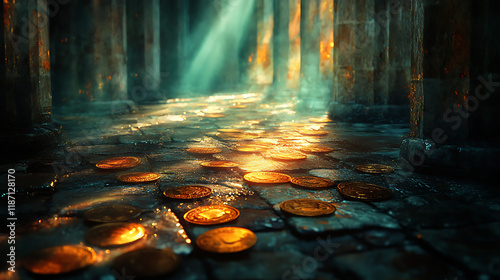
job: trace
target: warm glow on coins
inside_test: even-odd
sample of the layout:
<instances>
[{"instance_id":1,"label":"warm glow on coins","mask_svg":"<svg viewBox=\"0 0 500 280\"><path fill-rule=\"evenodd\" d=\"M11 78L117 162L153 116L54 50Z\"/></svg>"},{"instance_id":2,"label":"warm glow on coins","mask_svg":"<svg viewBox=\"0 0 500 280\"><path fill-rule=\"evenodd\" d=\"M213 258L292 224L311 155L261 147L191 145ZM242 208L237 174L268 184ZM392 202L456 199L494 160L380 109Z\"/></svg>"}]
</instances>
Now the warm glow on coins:
<instances>
[{"instance_id":1,"label":"warm glow on coins","mask_svg":"<svg viewBox=\"0 0 500 280\"><path fill-rule=\"evenodd\" d=\"M302 160L307 158L307 155L300 152L295 151L291 151L287 152L275 151L277 152L271 152L269 155L272 159L277 160L287 161Z\"/></svg>"},{"instance_id":2,"label":"warm glow on coins","mask_svg":"<svg viewBox=\"0 0 500 280\"><path fill-rule=\"evenodd\" d=\"M136 166L140 163L140 159L136 157L113 157L115 158L111 158L99 161L96 163L96 167L102 169L110 170L117 169L124 169L131 168Z\"/></svg>"},{"instance_id":3,"label":"warm glow on coins","mask_svg":"<svg viewBox=\"0 0 500 280\"><path fill-rule=\"evenodd\" d=\"M363 173L374 174L388 174L394 172L394 168L390 166L379 164L365 164L363 165L358 165L354 168L358 171Z\"/></svg>"},{"instance_id":4,"label":"warm glow on coins","mask_svg":"<svg viewBox=\"0 0 500 280\"><path fill-rule=\"evenodd\" d=\"M339 184L337 188L342 195L348 199L366 201L375 201L384 200L390 198L392 194L391 190L380 186L364 182L358 182L352 181L350 182L344 182Z\"/></svg>"},{"instance_id":5,"label":"warm glow on coins","mask_svg":"<svg viewBox=\"0 0 500 280\"><path fill-rule=\"evenodd\" d=\"M204 233L197 238L196 243L199 248L206 251L217 253L233 253L243 251L248 249L254 246L257 242L257 238L255 234L251 231L245 228L235 227L223 227L210 230Z\"/></svg>"},{"instance_id":6,"label":"warm glow on coins","mask_svg":"<svg viewBox=\"0 0 500 280\"><path fill-rule=\"evenodd\" d=\"M333 121L328 117L326 115L325 117L309 118L309 121L316 123L328 123Z\"/></svg>"},{"instance_id":7,"label":"warm glow on coins","mask_svg":"<svg viewBox=\"0 0 500 280\"><path fill-rule=\"evenodd\" d=\"M94 208L87 210L84 214L84 218L88 221L101 223L120 222L126 221L137 217L141 215L142 211L140 208L132 206L124 205L112 205L108 206L103 206Z\"/></svg>"},{"instance_id":8,"label":"warm glow on coins","mask_svg":"<svg viewBox=\"0 0 500 280\"><path fill-rule=\"evenodd\" d=\"M229 108L236 109L243 109L248 107L245 105L232 105L234 106L229 106Z\"/></svg>"},{"instance_id":9,"label":"warm glow on coins","mask_svg":"<svg viewBox=\"0 0 500 280\"><path fill-rule=\"evenodd\" d=\"M234 150L241 152L249 153L260 152L264 151L268 149L268 147L261 145L247 144L243 144L235 147L234 146Z\"/></svg>"},{"instance_id":10,"label":"warm glow on coins","mask_svg":"<svg viewBox=\"0 0 500 280\"><path fill-rule=\"evenodd\" d=\"M221 118L226 116L226 114L220 113L210 113L203 115L203 117L208 118Z\"/></svg>"},{"instance_id":11,"label":"warm glow on coins","mask_svg":"<svg viewBox=\"0 0 500 280\"><path fill-rule=\"evenodd\" d=\"M296 130L301 134L307 136L324 136L328 134L328 132L323 130L308 128L300 128Z\"/></svg>"},{"instance_id":12,"label":"warm glow on coins","mask_svg":"<svg viewBox=\"0 0 500 280\"><path fill-rule=\"evenodd\" d=\"M154 182L160 179L161 175L157 173L147 172L132 172L130 173L122 174L117 177L117 180L126 183L143 183Z\"/></svg>"},{"instance_id":13,"label":"warm glow on coins","mask_svg":"<svg viewBox=\"0 0 500 280\"><path fill-rule=\"evenodd\" d=\"M97 246L104 247L120 245L127 244L135 241L141 238L145 235L145 229L142 225L135 223L107 223L90 228L85 234L85 240L89 243Z\"/></svg>"},{"instance_id":14,"label":"warm glow on coins","mask_svg":"<svg viewBox=\"0 0 500 280\"><path fill-rule=\"evenodd\" d=\"M206 206L201 206L191 210L184 214L184 219L187 221L194 224L205 225L212 225L224 223L234 220L239 216L240 212L235 208L230 206L224 205L210 205Z\"/></svg>"},{"instance_id":15,"label":"warm glow on coins","mask_svg":"<svg viewBox=\"0 0 500 280\"><path fill-rule=\"evenodd\" d=\"M325 146L317 145L310 145L302 147L299 150L305 153L328 153L333 151L334 149Z\"/></svg>"},{"instance_id":16,"label":"warm glow on coins","mask_svg":"<svg viewBox=\"0 0 500 280\"><path fill-rule=\"evenodd\" d=\"M95 262L96 258L96 253L92 248L79 245L63 245L65 246L50 247L36 252L28 256L23 263L25 268L29 271L36 274L50 275L66 273L87 267Z\"/></svg>"},{"instance_id":17,"label":"warm glow on coins","mask_svg":"<svg viewBox=\"0 0 500 280\"><path fill-rule=\"evenodd\" d=\"M217 129L218 132L227 133L240 133L245 131L242 129L231 129L227 128L225 129Z\"/></svg>"},{"instance_id":18,"label":"warm glow on coins","mask_svg":"<svg viewBox=\"0 0 500 280\"><path fill-rule=\"evenodd\" d=\"M231 139L246 140L250 140L255 139L260 137L258 134L254 133L217 133L216 136L222 139Z\"/></svg>"},{"instance_id":19,"label":"warm glow on coins","mask_svg":"<svg viewBox=\"0 0 500 280\"><path fill-rule=\"evenodd\" d=\"M188 147L187 152L194 154L203 155L211 155L216 154L222 152L222 150L218 148L199 147L198 148L194 147L196 148L189 148Z\"/></svg>"},{"instance_id":20,"label":"warm glow on coins","mask_svg":"<svg viewBox=\"0 0 500 280\"><path fill-rule=\"evenodd\" d=\"M154 277L163 275L174 271L179 265L179 257L171 250L167 248L163 249L146 248L128 252L117 257L113 262L113 267L116 271L120 272L124 269L128 275L132 275L135 277Z\"/></svg>"},{"instance_id":21,"label":"warm glow on coins","mask_svg":"<svg viewBox=\"0 0 500 280\"><path fill-rule=\"evenodd\" d=\"M180 186L166 189L163 193L166 197L176 199L195 199L204 197L209 196L212 192L213 191L209 188L204 186L190 185L186 185L184 186Z\"/></svg>"},{"instance_id":22,"label":"warm glow on coins","mask_svg":"<svg viewBox=\"0 0 500 280\"><path fill-rule=\"evenodd\" d=\"M316 216L327 215L332 213L337 209L330 203L318 200L308 199L293 199L286 201L282 202L280 205L281 210L291 214L302 216Z\"/></svg>"},{"instance_id":23,"label":"warm glow on coins","mask_svg":"<svg viewBox=\"0 0 500 280\"><path fill-rule=\"evenodd\" d=\"M234 162L228 161L208 161L200 163L201 166L209 168L220 169L229 169L238 167L238 164Z\"/></svg>"},{"instance_id":24,"label":"warm glow on coins","mask_svg":"<svg viewBox=\"0 0 500 280\"><path fill-rule=\"evenodd\" d=\"M249 182L256 183L270 183L268 184L285 183L291 181L291 177L285 174L273 172L253 172L244 175L244 179Z\"/></svg>"},{"instance_id":25,"label":"warm glow on coins","mask_svg":"<svg viewBox=\"0 0 500 280\"><path fill-rule=\"evenodd\" d=\"M328 179L318 177L308 176L303 176L301 177L295 177L291 179L291 183L298 186L310 189L323 189L332 187L336 184L334 182Z\"/></svg>"}]
</instances>

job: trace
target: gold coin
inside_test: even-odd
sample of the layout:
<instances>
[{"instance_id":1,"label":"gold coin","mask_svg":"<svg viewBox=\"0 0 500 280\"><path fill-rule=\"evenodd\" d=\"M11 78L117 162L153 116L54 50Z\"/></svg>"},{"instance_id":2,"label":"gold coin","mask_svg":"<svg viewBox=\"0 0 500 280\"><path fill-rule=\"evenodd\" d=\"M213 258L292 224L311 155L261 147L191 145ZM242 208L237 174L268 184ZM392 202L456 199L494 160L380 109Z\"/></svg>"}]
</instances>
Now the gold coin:
<instances>
[{"instance_id":1,"label":"gold coin","mask_svg":"<svg viewBox=\"0 0 500 280\"><path fill-rule=\"evenodd\" d=\"M200 163L201 166L210 168L221 169L226 169L235 168L239 166L238 164L230 161L206 161L208 162L204 162Z\"/></svg>"},{"instance_id":2,"label":"gold coin","mask_svg":"<svg viewBox=\"0 0 500 280\"><path fill-rule=\"evenodd\" d=\"M117 180L126 183L143 183L154 182L160 179L161 175L157 173L147 172L132 172L130 173L122 174L117 177Z\"/></svg>"},{"instance_id":3,"label":"gold coin","mask_svg":"<svg viewBox=\"0 0 500 280\"><path fill-rule=\"evenodd\" d=\"M211 155L216 154L222 152L222 150L218 148L208 148L201 147L197 148L189 148L188 147L187 152L194 154L205 155Z\"/></svg>"},{"instance_id":4,"label":"gold coin","mask_svg":"<svg viewBox=\"0 0 500 280\"><path fill-rule=\"evenodd\" d=\"M52 275L66 273L87 267L95 262L96 258L96 253L92 248L80 245L64 245L62 246L52 247L40 250L28 256L23 262L25 268L32 273L46 275Z\"/></svg>"},{"instance_id":5,"label":"gold coin","mask_svg":"<svg viewBox=\"0 0 500 280\"><path fill-rule=\"evenodd\" d=\"M326 116L325 117L311 118L308 120L315 123L328 123L333 121Z\"/></svg>"},{"instance_id":6,"label":"gold coin","mask_svg":"<svg viewBox=\"0 0 500 280\"><path fill-rule=\"evenodd\" d=\"M234 220L239 216L240 212L235 208L230 206L224 205L210 205L206 206L201 206L193 209L185 213L184 218L187 221L194 224L205 225L212 225L224 223Z\"/></svg>"},{"instance_id":7,"label":"gold coin","mask_svg":"<svg viewBox=\"0 0 500 280\"><path fill-rule=\"evenodd\" d=\"M239 145L234 148L234 150L241 152L249 153L260 152L264 151L269 148L268 147L260 145L248 144L242 144L244 145Z\"/></svg>"},{"instance_id":8,"label":"gold coin","mask_svg":"<svg viewBox=\"0 0 500 280\"><path fill-rule=\"evenodd\" d=\"M229 106L229 108L236 109L243 109L248 107L245 105L232 105L234 106Z\"/></svg>"},{"instance_id":9,"label":"gold coin","mask_svg":"<svg viewBox=\"0 0 500 280\"><path fill-rule=\"evenodd\" d=\"M242 129L217 129L218 132L227 133L240 133L245 131Z\"/></svg>"},{"instance_id":10,"label":"gold coin","mask_svg":"<svg viewBox=\"0 0 500 280\"><path fill-rule=\"evenodd\" d=\"M322 189L329 188L335 185L336 184L332 181L328 179L318 177L308 176L304 176L300 177L295 177L291 179L291 183L305 188L314 189Z\"/></svg>"},{"instance_id":11,"label":"gold coin","mask_svg":"<svg viewBox=\"0 0 500 280\"><path fill-rule=\"evenodd\" d=\"M291 200L285 201L280 204L281 210L291 214L302 216L311 216L309 217L316 216L327 215L332 213L337 209L330 203L318 200L308 199L293 199Z\"/></svg>"},{"instance_id":12,"label":"gold coin","mask_svg":"<svg viewBox=\"0 0 500 280\"><path fill-rule=\"evenodd\" d=\"M129 220L137 217L141 215L142 211L140 208L132 206L124 205L111 205L109 206L103 206L90 209L85 212L83 216L86 220L93 222L103 223L116 222L121 222Z\"/></svg>"},{"instance_id":13,"label":"gold coin","mask_svg":"<svg viewBox=\"0 0 500 280\"><path fill-rule=\"evenodd\" d=\"M233 253L243 251L248 249L254 246L257 242L257 238L255 234L251 231L245 228L237 227L223 227L219 228L213 229L204 233L197 238L196 243L199 248L206 251L218 253Z\"/></svg>"},{"instance_id":14,"label":"gold coin","mask_svg":"<svg viewBox=\"0 0 500 280\"><path fill-rule=\"evenodd\" d=\"M136 277L154 277L163 275L174 271L179 265L179 258L172 250L167 248L163 249L146 248L128 252L117 257L113 262L113 268L120 273L123 269L127 274Z\"/></svg>"},{"instance_id":15,"label":"gold coin","mask_svg":"<svg viewBox=\"0 0 500 280\"><path fill-rule=\"evenodd\" d=\"M339 192L344 196L350 199L356 200L369 201L373 201L384 200L390 198L392 194L391 190L380 186L364 182L343 182L338 185Z\"/></svg>"},{"instance_id":16,"label":"gold coin","mask_svg":"<svg viewBox=\"0 0 500 280\"><path fill-rule=\"evenodd\" d=\"M226 115L222 113L211 113L203 115L203 117L208 118L218 118L225 117Z\"/></svg>"},{"instance_id":17,"label":"gold coin","mask_svg":"<svg viewBox=\"0 0 500 280\"><path fill-rule=\"evenodd\" d=\"M244 179L247 181L254 183L270 183L268 184L285 183L291 181L291 177L285 174L273 172L253 172L244 175Z\"/></svg>"},{"instance_id":18,"label":"gold coin","mask_svg":"<svg viewBox=\"0 0 500 280\"><path fill-rule=\"evenodd\" d=\"M254 133L217 133L216 136L222 139L239 139L248 140L255 139L260 137L258 134Z\"/></svg>"},{"instance_id":19,"label":"gold coin","mask_svg":"<svg viewBox=\"0 0 500 280\"><path fill-rule=\"evenodd\" d=\"M310 145L302 147L299 150L305 153L328 153L333 151L334 149L325 146L315 145Z\"/></svg>"},{"instance_id":20,"label":"gold coin","mask_svg":"<svg viewBox=\"0 0 500 280\"><path fill-rule=\"evenodd\" d=\"M365 164L363 165L358 165L354 168L358 171L363 173L374 174L388 174L394 172L394 168L390 166L379 164Z\"/></svg>"},{"instance_id":21,"label":"gold coin","mask_svg":"<svg viewBox=\"0 0 500 280\"><path fill-rule=\"evenodd\" d=\"M309 136L324 136L328 134L328 132L323 130L319 130L308 128L301 128L296 130L302 135Z\"/></svg>"},{"instance_id":22,"label":"gold coin","mask_svg":"<svg viewBox=\"0 0 500 280\"><path fill-rule=\"evenodd\" d=\"M145 229L142 225L135 223L106 223L90 228L85 234L85 240L89 243L97 246L104 247L120 245L127 244L135 241L141 238L145 235Z\"/></svg>"},{"instance_id":23,"label":"gold coin","mask_svg":"<svg viewBox=\"0 0 500 280\"><path fill-rule=\"evenodd\" d=\"M302 160L307 158L307 155L300 152L290 151L292 152L274 152L270 154L271 159L287 161Z\"/></svg>"},{"instance_id":24,"label":"gold coin","mask_svg":"<svg viewBox=\"0 0 500 280\"><path fill-rule=\"evenodd\" d=\"M113 157L115 158L111 158L99 161L96 163L96 167L102 169L110 170L117 169L124 169L131 168L136 166L140 163L140 159L136 157Z\"/></svg>"},{"instance_id":25,"label":"gold coin","mask_svg":"<svg viewBox=\"0 0 500 280\"><path fill-rule=\"evenodd\" d=\"M162 193L167 197L175 199L195 199L204 197L209 196L212 192L213 191L209 188L204 186L190 185L185 185L167 189Z\"/></svg>"}]
</instances>

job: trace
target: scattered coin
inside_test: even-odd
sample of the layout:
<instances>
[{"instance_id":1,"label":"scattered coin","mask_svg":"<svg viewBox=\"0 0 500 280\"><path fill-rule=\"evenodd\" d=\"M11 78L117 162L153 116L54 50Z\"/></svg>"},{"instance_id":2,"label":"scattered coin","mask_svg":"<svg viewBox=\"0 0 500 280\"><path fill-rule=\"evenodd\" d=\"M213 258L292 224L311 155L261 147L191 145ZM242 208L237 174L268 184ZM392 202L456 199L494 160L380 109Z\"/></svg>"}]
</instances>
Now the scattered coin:
<instances>
[{"instance_id":1,"label":"scattered coin","mask_svg":"<svg viewBox=\"0 0 500 280\"><path fill-rule=\"evenodd\" d=\"M328 123L333 121L328 117L326 116L324 117L310 118L309 121L316 123Z\"/></svg>"},{"instance_id":2,"label":"scattered coin","mask_svg":"<svg viewBox=\"0 0 500 280\"><path fill-rule=\"evenodd\" d=\"M369 201L375 201L388 199L392 196L392 192L388 189L380 186L364 182L354 182L343 182L338 185L339 192L344 196L350 199L356 200Z\"/></svg>"},{"instance_id":3,"label":"scattered coin","mask_svg":"<svg viewBox=\"0 0 500 280\"><path fill-rule=\"evenodd\" d=\"M93 222L104 223L117 222L121 222L129 220L137 217L141 215L142 211L140 208L132 206L126 205L111 205L109 206L103 206L90 209L85 212L83 216L86 220Z\"/></svg>"},{"instance_id":4,"label":"scattered coin","mask_svg":"<svg viewBox=\"0 0 500 280\"><path fill-rule=\"evenodd\" d=\"M295 177L291 179L291 183L299 186L302 187L310 189L324 189L329 188L334 186L335 184L334 182L328 179L318 177L308 176L303 176L301 177Z\"/></svg>"},{"instance_id":5,"label":"scattered coin","mask_svg":"<svg viewBox=\"0 0 500 280\"><path fill-rule=\"evenodd\" d=\"M239 145L234 148L234 150L241 152L249 153L260 152L264 151L269 148L267 147L262 145L246 144L242 144L244 145Z\"/></svg>"},{"instance_id":6,"label":"scattered coin","mask_svg":"<svg viewBox=\"0 0 500 280\"><path fill-rule=\"evenodd\" d=\"M244 179L250 182L255 183L270 183L268 184L285 183L291 181L291 177L285 174L273 172L253 172L244 175Z\"/></svg>"},{"instance_id":7,"label":"scattered coin","mask_svg":"<svg viewBox=\"0 0 500 280\"><path fill-rule=\"evenodd\" d=\"M97 246L104 247L127 244L135 241L141 238L145 235L145 229L142 225L135 223L106 223L90 228L85 234L85 240L89 243Z\"/></svg>"},{"instance_id":8,"label":"scattered coin","mask_svg":"<svg viewBox=\"0 0 500 280\"><path fill-rule=\"evenodd\" d=\"M212 168L217 169L226 169L235 168L239 166L237 163L229 161L207 161L205 162L201 162L200 165L204 167Z\"/></svg>"},{"instance_id":9,"label":"scattered coin","mask_svg":"<svg viewBox=\"0 0 500 280\"><path fill-rule=\"evenodd\" d=\"M163 275L174 271L179 265L180 261L178 256L171 250L167 248L163 249L146 248L128 252L117 257L113 262L113 267L116 271L120 272L124 269L128 275L131 275L135 277L154 277Z\"/></svg>"},{"instance_id":10,"label":"scattered coin","mask_svg":"<svg viewBox=\"0 0 500 280\"><path fill-rule=\"evenodd\" d=\"M317 145L310 145L302 147L299 150L305 153L328 153L333 151L334 149L325 146Z\"/></svg>"},{"instance_id":11,"label":"scattered coin","mask_svg":"<svg viewBox=\"0 0 500 280\"><path fill-rule=\"evenodd\" d=\"M260 137L258 134L254 133L217 133L217 135L216 136L222 139L229 139L248 140L255 139Z\"/></svg>"},{"instance_id":12,"label":"scattered coin","mask_svg":"<svg viewBox=\"0 0 500 280\"><path fill-rule=\"evenodd\" d=\"M365 164L363 165L358 165L354 168L358 171L363 173L376 174L388 174L394 172L394 168L390 166L379 164Z\"/></svg>"},{"instance_id":13,"label":"scattered coin","mask_svg":"<svg viewBox=\"0 0 500 280\"><path fill-rule=\"evenodd\" d=\"M201 206L193 209L185 213L184 218L187 221L194 224L205 225L212 225L224 223L234 220L239 216L240 212L235 208L230 206L224 205L210 205L206 206Z\"/></svg>"},{"instance_id":14,"label":"scattered coin","mask_svg":"<svg viewBox=\"0 0 500 280\"><path fill-rule=\"evenodd\" d=\"M227 133L240 133L246 131L242 129L233 129L227 128L225 129L217 129L218 132Z\"/></svg>"},{"instance_id":15,"label":"scattered coin","mask_svg":"<svg viewBox=\"0 0 500 280\"><path fill-rule=\"evenodd\" d=\"M206 251L218 253L233 253L243 251L248 249L254 246L257 242L257 238L255 234L251 231L245 228L235 227L223 227L219 228L213 229L204 233L197 238L196 243L199 248Z\"/></svg>"},{"instance_id":16,"label":"scattered coin","mask_svg":"<svg viewBox=\"0 0 500 280\"><path fill-rule=\"evenodd\" d=\"M222 150L218 148L212 148L201 147L197 148L189 148L188 147L187 152L194 154L205 155L211 155L216 154L222 152Z\"/></svg>"},{"instance_id":17,"label":"scattered coin","mask_svg":"<svg viewBox=\"0 0 500 280\"><path fill-rule=\"evenodd\" d=\"M302 216L316 216L327 215L332 213L337 209L330 203L318 200L308 199L293 199L291 200L285 201L280 204L281 210L287 212L291 214Z\"/></svg>"},{"instance_id":18,"label":"scattered coin","mask_svg":"<svg viewBox=\"0 0 500 280\"><path fill-rule=\"evenodd\" d=\"M29 271L36 274L48 275L63 274L83 268L93 264L96 259L96 253L92 248L80 245L64 245L62 246L46 248L29 255L23 262L25 268Z\"/></svg>"},{"instance_id":19,"label":"scattered coin","mask_svg":"<svg viewBox=\"0 0 500 280\"><path fill-rule=\"evenodd\" d=\"M130 173L122 174L117 177L117 180L126 183L145 183L154 182L160 179L161 175L157 173L147 172L132 172Z\"/></svg>"},{"instance_id":20,"label":"scattered coin","mask_svg":"<svg viewBox=\"0 0 500 280\"><path fill-rule=\"evenodd\" d=\"M268 155L273 159L276 160L289 161L302 160L307 158L307 155L300 152L292 151L288 152L272 152Z\"/></svg>"},{"instance_id":21,"label":"scattered coin","mask_svg":"<svg viewBox=\"0 0 500 280\"><path fill-rule=\"evenodd\" d=\"M324 136L328 134L328 132L323 130L319 130L308 128L300 128L296 130L301 134L307 136Z\"/></svg>"},{"instance_id":22,"label":"scattered coin","mask_svg":"<svg viewBox=\"0 0 500 280\"><path fill-rule=\"evenodd\" d=\"M131 168L136 166L140 163L140 159L136 157L113 157L115 158L111 158L99 161L96 163L96 167L102 169L110 170L117 169L126 169Z\"/></svg>"},{"instance_id":23,"label":"scattered coin","mask_svg":"<svg viewBox=\"0 0 500 280\"><path fill-rule=\"evenodd\" d=\"M226 116L226 114L220 113L211 113L203 115L203 117L208 118L221 118Z\"/></svg>"},{"instance_id":24,"label":"scattered coin","mask_svg":"<svg viewBox=\"0 0 500 280\"><path fill-rule=\"evenodd\" d=\"M170 198L177 199L195 199L204 197L209 196L212 192L213 191L209 188L204 186L192 185L183 185L185 186L180 186L172 188L166 189L163 193L165 196Z\"/></svg>"},{"instance_id":25,"label":"scattered coin","mask_svg":"<svg viewBox=\"0 0 500 280\"><path fill-rule=\"evenodd\" d=\"M236 109L243 109L248 107L245 105L232 105L234 106L229 106L229 108Z\"/></svg>"}]
</instances>

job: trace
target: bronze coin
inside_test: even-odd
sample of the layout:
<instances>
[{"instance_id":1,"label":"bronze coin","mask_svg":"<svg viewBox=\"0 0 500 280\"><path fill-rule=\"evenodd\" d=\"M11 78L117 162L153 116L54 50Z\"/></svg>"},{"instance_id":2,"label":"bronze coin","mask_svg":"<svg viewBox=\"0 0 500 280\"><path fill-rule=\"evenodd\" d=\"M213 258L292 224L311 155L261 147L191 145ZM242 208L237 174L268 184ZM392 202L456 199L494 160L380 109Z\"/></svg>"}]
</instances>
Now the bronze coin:
<instances>
[{"instance_id":1,"label":"bronze coin","mask_svg":"<svg viewBox=\"0 0 500 280\"><path fill-rule=\"evenodd\" d=\"M226 116L226 114L220 113L209 113L202 116L205 118L221 118Z\"/></svg>"},{"instance_id":2,"label":"bronze coin","mask_svg":"<svg viewBox=\"0 0 500 280\"><path fill-rule=\"evenodd\" d=\"M206 206L201 206L193 209L185 213L184 218L187 221L194 224L205 225L212 225L225 223L234 220L239 216L240 212L235 208L230 206L224 205L210 205Z\"/></svg>"},{"instance_id":3,"label":"bronze coin","mask_svg":"<svg viewBox=\"0 0 500 280\"><path fill-rule=\"evenodd\" d=\"M251 231L245 228L237 227L223 227L219 228L213 229L204 233L197 238L196 243L199 248L206 251L217 253L233 253L243 251L248 249L254 246L257 242L257 238L255 234Z\"/></svg>"},{"instance_id":4,"label":"bronze coin","mask_svg":"<svg viewBox=\"0 0 500 280\"><path fill-rule=\"evenodd\" d=\"M325 117L309 118L309 121L316 123L328 123L333 121L328 117L326 115Z\"/></svg>"},{"instance_id":5,"label":"bronze coin","mask_svg":"<svg viewBox=\"0 0 500 280\"><path fill-rule=\"evenodd\" d=\"M96 253L92 248L80 245L65 245L47 248L46 248L29 255L23 262L25 268L32 273L44 275L51 275L67 273L73 271L78 270L93 264L96 259Z\"/></svg>"},{"instance_id":6,"label":"bronze coin","mask_svg":"<svg viewBox=\"0 0 500 280\"><path fill-rule=\"evenodd\" d=\"M253 172L244 175L244 179L249 182L256 183L266 183L270 184L283 183L289 182L291 179L291 177L285 174L273 172Z\"/></svg>"},{"instance_id":7,"label":"bronze coin","mask_svg":"<svg viewBox=\"0 0 500 280\"><path fill-rule=\"evenodd\" d=\"M201 147L197 148L189 148L188 147L187 152L194 154L205 155L211 155L216 154L222 152L222 150L218 148L210 148Z\"/></svg>"},{"instance_id":8,"label":"bronze coin","mask_svg":"<svg viewBox=\"0 0 500 280\"><path fill-rule=\"evenodd\" d=\"M110 170L119 169L126 169L131 168L136 166L140 163L140 159L136 157L113 157L115 158L111 158L99 161L96 163L96 167L102 169Z\"/></svg>"},{"instance_id":9,"label":"bronze coin","mask_svg":"<svg viewBox=\"0 0 500 280\"><path fill-rule=\"evenodd\" d=\"M177 199L195 199L204 197L209 196L212 192L213 191L209 188L204 186L192 185L183 185L185 186L180 186L172 188L166 189L163 193L165 196L170 198Z\"/></svg>"},{"instance_id":10,"label":"bronze coin","mask_svg":"<svg viewBox=\"0 0 500 280\"><path fill-rule=\"evenodd\" d=\"M93 222L103 223L116 222L121 222L129 220L137 217L141 215L142 211L140 208L132 206L126 205L111 205L109 206L103 206L90 209L85 212L83 216L86 220Z\"/></svg>"},{"instance_id":11,"label":"bronze coin","mask_svg":"<svg viewBox=\"0 0 500 280\"><path fill-rule=\"evenodd\" d=\"M293 199L291 200L285 201L280 204L281 210L291 214L302 216L311 216L309 217L316 216L327 215L332 213L337 209L330 203L318 200L308 199Z\"/></svg>"},{"instance_id":12,"label":"bronze coin","mask_svg":"<svg viewBox=\"0 0 500 280\"><path fill-rule=\"evenodd\" d=\"M363 165L358 165L354 168L358 171L363 173L374 174L388 174L394 172L394 168L390 166L379 164L365 164Z\"/></svg>"},{"instance_id":13,"label":"bronze coin","mask_svg":"<svg viewBox=\"0 0 500 280\"><path fill-rule=\"evenodd\" d=\"M85 234L85 240L89 243L97 246L104 247L120 245L131 243L142 238L145 234L145 229L142 225L135 223L106 223L90 228Z\"/></svg>"},{"instance_id":14,"label":"bronze coin","mask_svg":"<svg viewBox=\"0 0 500 280\"><path fill-rule=\"evenodd\" d=\"M300 128L296 130L302 135L309 136L324 136L328 134L328 132L323 130L307 128Z\"/></svg>"},{"instance_id":15,"label":"bronze coin","mask_svg":"<svg viewBox=\"0 0 500 280\"><path fill-rule=\"evenodd\" d=\"M328 153L333 151L334 149L325 146L315 145L310 145L302 147L299 150L305 153Z\"/></svg>"},{"instance_id":16,"label":"bronze coin","mask_svg":"<svg viewBox=\"0 0 500 280\"><path fill-rule=\"evenodd\" d=\"M166 248L163 249L147 248L131 251L118 256L113 262L113 268L120 273L124 269L127 274L136 277L154 277L163 275L171 272L178 268L180 261L178 256L170 249Z\"/></svg>"},{"instance_id":17,"label":"bronze coin","mask_svg":"<svg viewBox=\"0 0 500 280\"><path fill-rule=\"evenodd\" d=\"M380 186L364 182L343 182L338 185L338 189L341 194L347 198L354 200L371 201L375 201L384 200L390 198L392 194L391 190Z\"/></svg>"},{"instance_id":18,"label":"bronze coin","mask_svg":"<svg viewBox=\"0 0 500 280\"><path fill-rule=\"evenodd\" d=\"M161 177L161 175L157 173L149 172L129 172L131 173L122 174L117 177L117 180L126 183L146 183L158 181Z\"/></svg>"},{"instance_id":19,"label":"bronze coin","mask_svg":"<svg viewBox=\"0 0 500 280\"><path fill-rule=\"evenodd\" d=\"M273 159L278 160L287 161L302 160L307 158L307 155L300 152L292 151L288 152L271 152L269 156Z\"/></svg>"},{"instance_id":20,"label":"bronze coin","mask_svg":"<svg viewBox=\"0 0 500 280\"><path fill-rule=\"evenodd\" d=\"M200 165L204 167L212 168L217 169L226 169L235 168L239 166L237 163L229 161L207 161L205 162L201 162Z\"/></svg>"},{"instance_id":21,"label":"bronze coin","mask_svg":"<svg viewBox=\"0 0 500 280\"><path fill-rule=\"evenodd\" d=\"M332 181L328 179L318 177L308 176L303 176L301 177L295 177L291 179L291 183L299 186L302 187L310 189L324 189L329 188L335 185L336 184Z\"/></svg>"}]
</instances>

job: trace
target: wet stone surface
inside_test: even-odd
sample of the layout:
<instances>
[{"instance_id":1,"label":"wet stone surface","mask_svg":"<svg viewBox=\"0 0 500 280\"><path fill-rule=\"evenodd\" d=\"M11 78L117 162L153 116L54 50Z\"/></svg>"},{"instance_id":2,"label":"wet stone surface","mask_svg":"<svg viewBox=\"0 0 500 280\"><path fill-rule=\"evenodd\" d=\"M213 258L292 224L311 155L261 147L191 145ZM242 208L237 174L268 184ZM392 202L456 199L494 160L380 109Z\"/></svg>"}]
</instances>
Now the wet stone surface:
<instances>
[{"instance_id":1,"label":"wet stone surface","mask_svg":"<svg viewBox=\"0 0 500 280\"><path fill-rule=\"evenodd\" d=\"M21 264L25 257L38 249L65 244L80 244L91 246L98 255L96 264L78 272L43 279L134 279L135 275L128 275L111 269L112 260L122 253L144 247L171 248L180 258L180 267L173 273L158 279L379 279L494 279L500 277L500 261L498 257L500 220L500 191L498 187L446 177L413 173L404 170L404 164L398 160L401 137L409 133L408 126L334 123L319 124L310 122L309 117L321 117L323 112L296 112L294 103L265 102L260 94L242 95L227 95L166 101L162 104L138 106L133 114L111 116L93 115L57 115L53 118L64 126L70 141L65 147L41 152L29 159L0 162L3 169L16 169L16 248L17 274L8 274L5 265L1 267L0 279L39 279L36 275L28 273ZM94 207L113 204L132 205L142 209L141 216L132 220L146 228L146 235L137 242L122 246L102 248L86 243L83 237L88 229L94 225L83 220L83 212ZM245 174L254 171L276 171L292 176L316 176L332 180L337 184L346 181L363 181L391 189L393 197L385 201L371 202L345 200L337 189L311 190L297 187L290 183L276 184L251 184L242 179ZM244 227L255 232L258 242L249 250L231 254L216 254L203 251L196 246L196 238L209 230L229 226ZM188 223L182 216L189 210L206 205L228 205L239 209L240 215L236 220L218 225L203 226ZM332 203L337 208L333 214L317 217L301 217L284 213L279 206L282 201L301 198L316 199ZM163 190L187 184L197 184L211 188L212 194L203 198L191 200L172 200L163 195ZM294 161L279 161L272 158L272 151L294 151L311 144L331 147L334 151L324 154L308 154L306 159ZM142 163L131 169L111 171L98 170L95 166L96 161L116 156L137 156ZM157 172L162 176L158 182L143 184L124 184L115 179L120 173L139 172ZM384 163L395 168L395 173L381 175L363 174L353 169L357 164ZM228 170L215 170L200 166L201 161L230 160L239 164L239 168ZM235 150L235 146L245 144L262 145L269 149L265 152L242 153ZM206 156L187 153L190 147L209 147L222 149L220 153ZM320 137L301 135L296 128L305 128L328 131L327 135ZM0 235L2 253L8 249L9 232L4 228ZM242 129L229 137L221 135L219 129ZM231 109L227 107L241 102L247 109ZM225 113L221 118L202 117L210 113ZM7 213L0 211L0 219L7 220ZM4 189L2 199L8 195Z\"/></svg>"}]
</instances>

